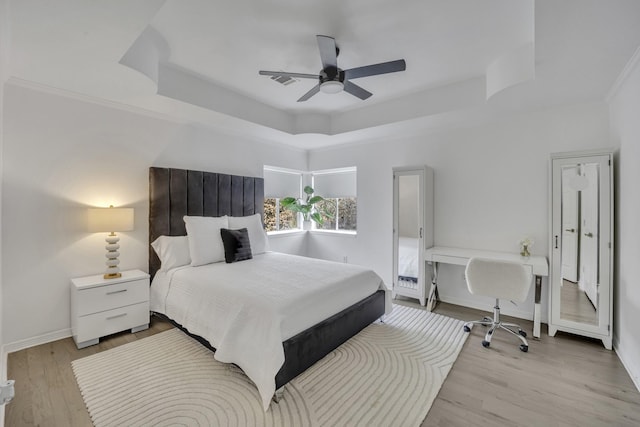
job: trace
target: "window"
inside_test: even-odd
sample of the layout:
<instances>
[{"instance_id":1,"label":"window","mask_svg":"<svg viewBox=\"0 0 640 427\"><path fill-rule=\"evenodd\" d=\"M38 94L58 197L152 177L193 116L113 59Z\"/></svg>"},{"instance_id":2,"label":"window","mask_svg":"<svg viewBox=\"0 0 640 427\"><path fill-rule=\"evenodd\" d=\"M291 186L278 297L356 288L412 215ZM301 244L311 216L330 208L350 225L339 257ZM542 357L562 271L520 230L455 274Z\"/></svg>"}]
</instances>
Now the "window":
<instances>
[{"instance_id":1,"label":"window","mask_svg":"<svg viewBox=\"0 0 640 427\"><path fill-rule=\"evenodd\" d=\"M297 214L291 211L283 209L280 205L280 199L287 197L300 197L302 178L302 172L267 166L264 166L263 172L265 189L264 212L264 217L265 229L267 232L297 229Z\"/></svg>"},{"instance_id":2,"label":"window","mask_svg":"<svg viewBox=\"0 0 640 427\"><path fill-rule=\"evenodd\" d=\"M265 198L264 203L265 232L274 231L291 230L297 228L297 214L291 211L283 209L280 205L280 198Z\"/></svg>"},{"instance_id":3,"label":"window","mask_svg":"<svg viewBox=\"0 0 640 427\"><path fill-rule=\"evenodd\" d=\"M357 172L355 167L352 168L347 168L323 171L317 171L312 173L314 194L322 196L326 199L321 205L321 209L324 213L325 220L322 226L316 225L317 229L323 230L346 231L357 231L357 211L356 180Z\"/></svg>"},{"instance_id":4,"label":"window","mask_svg":"<svg viewBox=\"0 0 640 427\"><path fill-rule=\"evenodd\" d=\"M327 230L332 230L357 231L357 198L353 197L348 198L325 198L325 201L321 203L321 209L328 214L328 218L326 218L322 226L317 226L318 229Z\"/></svg>"}]
</instances>

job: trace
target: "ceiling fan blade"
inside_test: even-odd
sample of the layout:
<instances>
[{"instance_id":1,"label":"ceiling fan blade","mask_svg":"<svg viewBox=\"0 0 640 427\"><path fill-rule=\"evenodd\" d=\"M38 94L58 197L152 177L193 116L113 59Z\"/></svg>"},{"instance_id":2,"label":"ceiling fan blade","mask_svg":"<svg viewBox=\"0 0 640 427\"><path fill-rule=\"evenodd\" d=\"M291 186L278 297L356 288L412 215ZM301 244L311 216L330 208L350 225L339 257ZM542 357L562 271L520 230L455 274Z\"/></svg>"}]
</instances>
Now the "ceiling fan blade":
<instances>
[{"instance_id":1,"label":"ceiling fan blade","mask_svg":"<svg viewBox=\"0 0 640 427\"><path fill-rule=\"evenodd\" d=\"M331 37L322 35L317 35L317 41L319 49L323 67L324 70L328 67L332 67L337 68L337 53L335 39Z\"/></svg>"},{"instance_id":2,"label":"ceiling fan blade","mask_svg":"<svg viewBox=\"0 0 640 427\"><path fill-rule=\"evenodd\" d=\"M320 86L319 84L315 86L301 97L296 101L298 102L302 102L307 100L320 91Z\"/></svg>"},{"instance_id":3,"label":"ceiling fan blade","mask_svg":"<svg viewBox=\"0 0 640 427\"><path fill-rule=\"evenodd\" d=\"M404 59L398 60L388 62L370 65L345 70L345 79L353 79L370 76L403 71L406 69L406 63Z\"/></svg>"},{"instance_id":4,"label":"ceiling fan blade","mask_svg":"<svg viewBox=\"0 0 640 427\"><path fill-rule=\"evenodd\" d=\"M261 70L260 72L259 70L259 75L272 76L280 76L296 78L307 78L318 79L320 75L314 74L297 73L293 73L278 71L267 71Z\"/></svg>"},{"instance_id":5,"label":"ceiling fan blade","mask_svg":"<svg viewBox=\"0 0 640 427\"><path fill-rule=\"evenodd\" d=\"M363 100L364 100L373 95L371 93L359 86L345 79L344 84L344 91L345 91Z\"/></svg>"}]
</instances>

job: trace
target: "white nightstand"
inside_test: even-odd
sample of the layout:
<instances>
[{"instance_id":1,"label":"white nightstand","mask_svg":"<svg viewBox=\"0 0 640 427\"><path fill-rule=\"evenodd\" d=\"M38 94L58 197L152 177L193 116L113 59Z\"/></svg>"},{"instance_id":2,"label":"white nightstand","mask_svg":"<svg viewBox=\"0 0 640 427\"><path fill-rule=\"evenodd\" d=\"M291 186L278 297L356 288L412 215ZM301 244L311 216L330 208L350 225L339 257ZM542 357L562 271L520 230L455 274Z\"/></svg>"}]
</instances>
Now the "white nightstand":
<instances>
[{"instance_id":1,"label":"white nightstand","mask_svg":"<svg viewBox=\"0 0 640 427\"><path fill-rule=\"evenodd\" d=\"M71 279L71 318L73 337L78 348L82 348L99 343L100 337L128 329L133 333L149 328L149 274L139 270L122 271L122 277L115 279L104 279L102 275L98 275Z\"/></svg>"}]
</instances>

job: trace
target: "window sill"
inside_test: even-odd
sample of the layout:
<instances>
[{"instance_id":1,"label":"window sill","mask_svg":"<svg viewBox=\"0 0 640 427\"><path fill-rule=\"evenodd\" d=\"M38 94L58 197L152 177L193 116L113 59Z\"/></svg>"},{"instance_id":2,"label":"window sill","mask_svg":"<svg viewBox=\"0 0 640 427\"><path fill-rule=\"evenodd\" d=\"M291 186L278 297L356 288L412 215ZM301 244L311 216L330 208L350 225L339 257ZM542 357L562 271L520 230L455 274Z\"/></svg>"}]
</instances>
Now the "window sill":
<instances>
[{"instance_id":1,"label":"window sill","mask_svg":"<svg viewBox=\"0 0 640 427\"><path fill-rule=\"evenodd\" d=\"M300 235L308 232L312 234L324 235L328 235L342 237L357 237L357 231L333 230L325 230L313 229L308 231L300 229L295 229L291 230L273 231L267 232L267 236L270 238L277 238L290 236L295 235Z\"/></svg>"},{"instance_id":2,"label":"window sill","mask_svg":"<svg viewBox=\"0 0 640 427\"><path fill-rule=\"evenodd\" d=\"M295 235L299 235L305 233L305 231L300 229L295 229L293 230L289 230L273 231L267 232L267 236L270 238L275 238L286 237Z\"/></svg>"},{"instance_id":3,"label":"window sill","mask_svg":"<svg viewBox=\"0 0 640 427\"><path fill-rule=\"evenodd\" d=\"M309 231L313 234L326 235L328 235L340 237L357 237L357 231L335 230L324 230L314 229Z\"/></svg>"}]
</instances>

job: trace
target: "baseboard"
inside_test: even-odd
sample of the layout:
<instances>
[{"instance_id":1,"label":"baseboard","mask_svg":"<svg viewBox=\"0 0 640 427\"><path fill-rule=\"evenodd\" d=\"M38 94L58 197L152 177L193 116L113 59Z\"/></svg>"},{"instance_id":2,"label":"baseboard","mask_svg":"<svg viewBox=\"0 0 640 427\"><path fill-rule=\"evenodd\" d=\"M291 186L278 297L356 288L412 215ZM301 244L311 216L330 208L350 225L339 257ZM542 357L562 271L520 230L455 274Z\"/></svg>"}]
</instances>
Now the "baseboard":
<instances>
[{"instance_id":1,"label":"baseboard","mask_svg":"<svg viewBox=\"0 0 640 427\"><path fill-rule=\"evenodd\" d=\"M70 328L60 330L42 335L6 344L2 348L2 353L5 358L10 353L18 351L35 346L70 337L72 336L72 332ZM6 358L5 360L5 367L6 365Z\"/></svg>"},{"instance_id":2,"label":"baseboard","mask_svg":"<svg viewBox=\"0 0 640 427\"><path fill-rule=\"evenodd\" d=\"M489 306L483 303L479 303L468 299L446 296L439 299L446 303L472 308L489 312L493 312L493 306ZM508 301L504 302L500 301L501 309L500 313L504 315L532 321L533 319L533 311L520 310Z\"/></svg>"},{"instance_id":3,"label":"baseboard","mask_svg":"<svg viewBox=\"0 0 640 427\"><path fill-rule=\"evenodd\" d=\"M640 390L640 366L635 366L629 361L633 360L637 360L637 358L628 358L625 356L629 353L625 351L624 347L621 347L618 337L614 335L613 340L613 348L626 370L634 384L639 392ZM635 370L638 369L638 371Z\"/></svg>"}]
</instances>

